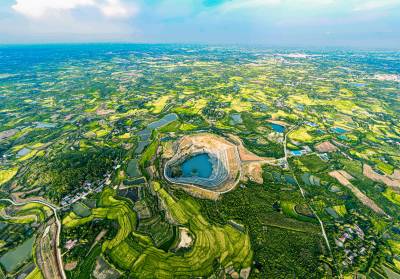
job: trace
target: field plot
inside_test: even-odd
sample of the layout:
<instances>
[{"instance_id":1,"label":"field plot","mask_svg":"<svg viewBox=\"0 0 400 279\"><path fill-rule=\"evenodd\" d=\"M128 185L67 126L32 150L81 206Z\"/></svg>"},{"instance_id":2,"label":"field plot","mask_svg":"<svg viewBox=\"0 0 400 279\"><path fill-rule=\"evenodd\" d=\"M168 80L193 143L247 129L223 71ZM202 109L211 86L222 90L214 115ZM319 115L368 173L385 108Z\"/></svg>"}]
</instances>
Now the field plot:
<instances>
[{"instance_id":1,"label":"field plot","mask_svg":"<svg viewBox=\"0 0 400 279\"><path fill-rule=\"evenodd\" d=\"M0 48L0 133L0 197L18 202L41 201L55 209L63 224L59 244L54 243L55 230L53 210L34 203L18 206L0 203L0 259L33 237L35 253L12 270L0 267L6 277L20 278L31 271L29 278L56 278L60 277L53 251L61 251L67 278L111 277L134 278L225 278L354 278L384 278L400 274L400 239L399 74L400 53L396 51L320 50L271 49L262 47L195 45L86 44L88 45L6 46ZM171 177L163 171L171 162ZM207 10L215 9L215 5L207 5Z\"/></svg>"},{"instance_id":2,"label":"field plot","mask_svg":"<svg viewBox=\"0 0 400 279\"><path fill-rule=\"evenodd\" d=\"M104 218L116 220L120 226L114 238L103 243L102 248L114 264L133 276L162 278L180 276L200 276L213 274L216 262L221 269L232 265L233 271L239 272L251 266L252 255L249 236L228 225L222 227L209 224L200 213L198 205L192 200L184 200L176 201L155 181L152 187L162 200L168 212L173 220L183 226L189 227L193 234L194 240L192 248L181 256L156 248L151 238L145 235L140 234L135 231L136 221L136 214L130 209L127 201L115 198L111 189L105 191L102 195L98 208L92 210L92 216L81 218L71 213L63 219L63 224L68 227L78 226L97 218Z\"/></svg>"},{"instance_id":3,"label":"field plot","mask_svg":"<svg viewBox=\"0 0 400 279\"><path fill-rule=\"evenodd\" d=\"M322 238L319 228L312 217L301 215L296 212L297 203L302 200L298 195L292 192L286 193L280 190L278 186L273 186L267 182L264 187L254 183L247 183L245 188L241 188L227 194L218 202L202 200L202 212L213 222L220 223L229 223L231 219L245 227L249 233L254 254L255 268L252 273L253 278L290 278L295 274L300 277L310 274L323 274L322 270L318 269L321 265L316 258L324 256ZM268 257L272 254L280 254L276 257ZM300 210L302 214L306 213L306 209ZM280 206L276 203L281 199Z\"/></svg>"},{"instance_id":4,"label":"field plot","mask_svg":"<svg viewBox=\"0 0 400 279\"><path fill-rule=\"evenodd\" d=\"M328 174L335 178L344 186L345 186L350 189L353 194L366 206L373 210L375 212L382 215L386 215L386 213L371 199L362 192L349 181L349 179L352 179L350 175L344 171L333 171Z\"/></svg>"}]
</instances>

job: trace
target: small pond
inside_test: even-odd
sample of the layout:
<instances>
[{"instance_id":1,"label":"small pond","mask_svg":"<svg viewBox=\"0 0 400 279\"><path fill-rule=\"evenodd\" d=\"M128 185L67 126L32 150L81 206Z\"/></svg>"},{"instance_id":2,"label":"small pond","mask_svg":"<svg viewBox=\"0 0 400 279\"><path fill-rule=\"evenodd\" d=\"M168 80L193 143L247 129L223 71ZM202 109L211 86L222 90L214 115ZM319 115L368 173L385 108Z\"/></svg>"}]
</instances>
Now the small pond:
<instances>
[{"instance_id":1,"label":"small pond","mask_svg":"<svg viewBox=\"0 0 400 279\"><path fill-rule=\"evenodd\" d=\"M364 87L367 85L364 83L358 83L354 84L356 87Z\"/></svg>"},{"instance_id":2,"label":"small pond","mask_svg":"<svg viewBox=\"0 0 400 279\"><path fill-rule=\"evenodd\" d=\"M290 151L292 155L297 156L301 156L302 155L302 151L300 150L294 150Z\"/></svg>"},{"instance_id":3,"label":"small pond","mask_svg":"<svg viewBox=\"0 0 400 279\"><path fill-rule=\"evenodd\" d=\"M129 177L133 178L140 177L141 175L140 171L138 167L138 160L136 159L132 159L128 164L127 169L127 173Z\"/></svg>"},{"instance_id":4,"label":"small pond","mask_svg":"<svg viewBox=\"0 0 400 279\"><path fill-rule=\"evenodd\" d=\"M17 152L17 157L22 157L26 155L31 152L31 149L27 148L23 147L25 148L23 148Z\"/></svg>"},{"instance_id":5,"label":"small pond","mask_svg":"<svg viewBox=\"0 0 400 279\"><path fill-rule=\"evenodd\" d=\"M335 133L342 134L347 132L348 131L340 127L334 127L330 129L332 129Z\"/></svg>"},{"instance_id":6,"label":"small pond","mask_svg":"<svg viewBox=\"0 0 400 279\"><path fill-rule=\"evenodd\" d=\"M213 166L210 159L209 155L205 153L202 153L189 158L187 160L183 162L181 166L182 174L183 177L191 177L195 176L196 177L207 178L211 176L213 170Z\"/></svg>"},{"instance_id":7,"label":"small pond","mask_svg":"<svg viewBox=\"0 0 400 279\"><path fill-rule=\"evenodd\" d=\"M38 122L37 124L36 122L36 128L53 128L57 126L57 124L53 123Z\"/></svg>"},{"instance_id":8,"label":"small pond","mask_svg":"<svg viewBox=\"0 0 400 279\"><path fill-rule=\"evenodd\" d=\"M285 129L285 127L281 125L273 123L271 123L269 124L274 131L280 133L284 133Z\"/></svg>"},{"instance_id":9,"label":"small pond","mask_svg":"<svg viewBox=\"0 0 400 279\"><path fill-rule=\"evenodd\" d=\"M18 246L13 250L9 251L3 255L0 259L0 262L4 267L7 272L12 272L16 270L22 264L27 260L31 258L32 256L32 250L35 239L35 237L33 236L20 245Z\"/></svg>"},{"instance_id":10,"label":"small pond","mask_svg":"<svg viewBox=\"0 0 400 279\"><path fill-rule=\"evenodd\" d=\"M171 123L176 120L178 119L178 115L174 113L171 113L166 115L162 118L161 119L151 123L147 126L147 129L152 129L150 130L156 129Z\"/></svg>"},{"instance_id":11,"label":"small pond","mask_svg":"<svg viewBox=\"0 0 400 279\"><path fill-rule=\"evenodd\" d=\"M231 117L230 124L233 125L238 124L242 124L243 122L242 117L241 119L241 114L237 113L235 113L231 115Z\"/></svg>"},{"instance_id":12,"label":"small pond","mask_svg":"<svg viewBox=\"0 0 400 279\"><path fill-rule=\"evenodd\" d=\"M151 123L144 129L138 132L139 140L140 138L138 145L135 150L135 153L138 154L142 153L145 148L150 142L151 135L154 129L157 129L164 126L169 124L178 119L178 115L174 113L171 113L166 115L162 118L156 121Z\"/></svg>"},{"instance_id":13,"label":"small pond","mask_svg":"<svg viewBox=\"0 0 400 279\"><path fill-rule=\"evenodd\" d=\"M141 141L139 142L138 143L138 144L135 150L135 154L141 154L144 150L150 143L150 141Z\"/></svg>"}]
</instances>

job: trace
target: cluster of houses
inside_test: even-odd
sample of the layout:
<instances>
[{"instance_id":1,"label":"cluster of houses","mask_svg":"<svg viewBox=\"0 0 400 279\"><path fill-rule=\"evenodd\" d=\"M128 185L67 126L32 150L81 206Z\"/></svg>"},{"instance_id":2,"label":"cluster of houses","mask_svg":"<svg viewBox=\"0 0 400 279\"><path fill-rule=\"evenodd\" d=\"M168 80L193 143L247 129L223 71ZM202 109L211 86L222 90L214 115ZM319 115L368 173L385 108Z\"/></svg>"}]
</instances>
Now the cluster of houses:
<instances>
[{"instance_id":1,"label":"cluster of houses","mask_svg":"<svg viewBox=\"0 0 400 279\"><path fill-rule=\"evenodd\" d=\"M342 263L344 266L348 266L354 264L359 257L367 255L367 254L371 247L375 246L376 243L372 240L373 241L364 241L365 236L364 232L356 223L351 226L347 224L336 239L335 237L335 243L337 247L342 248L345 256L345 258Z\"/></svg>"},{"instance_id":2,"label":"cluster of houses","mask_svg":"<svg viewBox=\"0 0 400 279\"><path fill-rule=\"evenodd\" d=\"M68 207L73 204L79 200L84 198L90 194L93 193L97 193L101 192L105 185L109 185L111 182L110 177L111 179L111 173L106 173L103 180L97 183L85 182L83 186L78 193L68 195L64 197L63 198L60 203L61 207ZM98 185L97 187L95 186Z\"/></svg>"}]
</instances>

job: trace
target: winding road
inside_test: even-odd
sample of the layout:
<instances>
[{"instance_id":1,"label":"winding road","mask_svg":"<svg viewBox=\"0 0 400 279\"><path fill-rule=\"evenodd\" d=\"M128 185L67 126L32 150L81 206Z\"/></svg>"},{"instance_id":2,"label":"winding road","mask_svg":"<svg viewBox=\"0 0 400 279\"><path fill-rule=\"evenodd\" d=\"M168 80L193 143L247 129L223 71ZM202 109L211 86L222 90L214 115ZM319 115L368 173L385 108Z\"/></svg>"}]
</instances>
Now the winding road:
<instances>
[{"instance_id":1,"label":"winding road","mask_svg":"<svg viewBox=\"0 0 400 279\"><path fill-rule=\"evenodd\" d=\"M39 200L35 200L24 202L18 203L10 199L0 199L0 201L5 201L10 203L16 206L22 206L31 203L38 203L46 206L50 208L53 212L55 217L57 229L56 239L56 243L57 249L56 248L57 256L56 254L57 259L57 263L60 275L61 275L62 279L66 279L66 275L63 267L63 263L61 253L60 244L61 224L57 214L58 207L48 202Z\"/></svg>"}]
</instances>

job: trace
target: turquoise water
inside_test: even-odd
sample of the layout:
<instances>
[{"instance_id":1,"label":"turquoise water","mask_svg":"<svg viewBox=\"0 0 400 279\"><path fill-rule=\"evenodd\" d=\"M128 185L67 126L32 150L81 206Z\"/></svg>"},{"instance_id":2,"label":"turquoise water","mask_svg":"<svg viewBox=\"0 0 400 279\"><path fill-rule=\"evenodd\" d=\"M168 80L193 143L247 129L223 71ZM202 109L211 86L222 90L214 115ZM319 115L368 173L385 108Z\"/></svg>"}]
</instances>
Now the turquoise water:
<instances>
[{"instance_id":1,"label":"turquoise water","mask_svg":"<svg viewBox=\"0 0 400 279\"><path fill-rule=\"evenodd\" d=\"M284 133L285 129L285 127L284 126L272 123L270 125L274 131L280 133Z\"/></svg>"},{"instance_id":2,"label":"turquoise water","mask_svg":"<svg viewBox=\"0 0 400 279\"><path fill-rule=\"evenodd\" d=\"M332 130L336 133L343 134L341 133L345 133L348 131L340 127L333 127Z\"/></svg>"},{"instance_id":3,"label":"turquoise water","mask_svg":"<svg viewBox=\"0 0 400 279\"><path fill-rule=\"evenodd\" d=\"M293 154L291 155L297 156L301 156L302 154L303 153L299 150L292 150L294 151L289 151Z\"/></svg>"},{"instance_id":4,"label":"turquoise water","mask_svg":"<svg viewBox=\"0 0 400 279\"><path fill-rule=\"evenodd\" d=\"M193 156L185 161L184 162L181 167L182 171L182 176L185 177L191 177L195 176L198 177L207 178L211 176L213 168L211 161L210 163L210 158L208 154L201 154Z\"/></svg>"}]
</instances>

